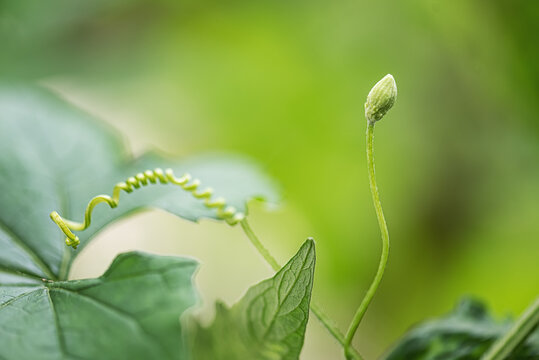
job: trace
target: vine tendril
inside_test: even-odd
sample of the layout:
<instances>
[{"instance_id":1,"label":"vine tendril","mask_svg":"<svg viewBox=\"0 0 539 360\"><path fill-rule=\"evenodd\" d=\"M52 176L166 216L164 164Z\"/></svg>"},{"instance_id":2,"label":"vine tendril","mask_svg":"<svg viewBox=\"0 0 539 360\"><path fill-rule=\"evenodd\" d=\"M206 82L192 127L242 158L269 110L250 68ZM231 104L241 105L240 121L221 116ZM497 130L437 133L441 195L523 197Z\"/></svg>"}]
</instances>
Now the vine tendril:
<instances>
[{"instance_id":1,"label":"vine tendril","mask_svg":"<svg viewBox=\"0 0 539 360\"><path fill-rule=\"evenodd\" d=\"M62 218L56 211L51 212L50 216L52 220L62 231L66 236L66 245L76 249L80 243L80 239L71 231L82 231L86 229L90 226L92 212L96 205L105 202L112 208L118 207L120 199L120 194L122 190L128 193L147 185L160 183L165 184L170 183L179 186L184 190L189 192L197 199L204 200L203 203L208 209L216 209L217 213L217 217L225 221L230 225L235 225L245 218L245 214L239 212L234 206L227 206L226 200L222 197L212 198L214 190L211 188L207 188L201 191L197 191L201 184L199 179L192 179L191 175L185 174L178 179L171 168L164 171L159 168L152 170L147 170L128 178L126 181L116 184L113 189L112 196L106 195L99 195L91 199L86 208L83 223L76 222Z\"/></svg>"}]
</instances>

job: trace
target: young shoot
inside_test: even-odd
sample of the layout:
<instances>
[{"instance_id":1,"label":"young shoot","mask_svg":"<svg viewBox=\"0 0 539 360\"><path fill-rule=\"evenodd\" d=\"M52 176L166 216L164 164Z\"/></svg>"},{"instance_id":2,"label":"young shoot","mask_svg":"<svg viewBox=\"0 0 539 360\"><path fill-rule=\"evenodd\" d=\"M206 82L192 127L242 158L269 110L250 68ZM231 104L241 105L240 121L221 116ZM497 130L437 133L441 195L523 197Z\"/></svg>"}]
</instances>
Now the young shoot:
<instances>
[{"instance_id":1,"label":"young shoot","mask_svg":"<svg viewBox=\"0 0 539 360\"><path fill-rule=\"evenodd\" d=\"M350 351L351 342L364 315L373 298L376 291L379 286L383 276L387 262L389 253L389 234L382 207L376 182L373 144L375 123L383 118L395 103L397 95L397 89L395 81L392 75L388 74L377 83L371 90L368 95L365 105L365 114L367 121L366 144L366 150L370 188L380 230L382 241L382 251L378 269L373 281L358 308L352 320L345 337L344 351L347 359L353 359L352 355Z\"/></svg>"}]
</instances>

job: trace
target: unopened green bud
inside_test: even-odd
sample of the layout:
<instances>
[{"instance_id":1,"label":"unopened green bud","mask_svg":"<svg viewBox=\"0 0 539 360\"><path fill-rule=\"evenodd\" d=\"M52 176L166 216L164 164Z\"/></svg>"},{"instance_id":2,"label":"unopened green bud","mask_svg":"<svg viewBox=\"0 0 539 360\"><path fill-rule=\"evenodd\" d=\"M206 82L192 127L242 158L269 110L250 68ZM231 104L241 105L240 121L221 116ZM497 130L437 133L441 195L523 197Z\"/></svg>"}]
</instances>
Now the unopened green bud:
<instances>
[{"instance_id":1,"label":"unopened green bud","mask_svg":"<svg viewBox=\"0 0 539 360\"><path fill-rule=\"evenodd\" d=\"M370 123L373 123L383 118L395 103L397 95L397 90L396 83L392 75L388 74L377 83L374 86L369 93L365 105L365 116Z\"/></svg>"}]
</instances>

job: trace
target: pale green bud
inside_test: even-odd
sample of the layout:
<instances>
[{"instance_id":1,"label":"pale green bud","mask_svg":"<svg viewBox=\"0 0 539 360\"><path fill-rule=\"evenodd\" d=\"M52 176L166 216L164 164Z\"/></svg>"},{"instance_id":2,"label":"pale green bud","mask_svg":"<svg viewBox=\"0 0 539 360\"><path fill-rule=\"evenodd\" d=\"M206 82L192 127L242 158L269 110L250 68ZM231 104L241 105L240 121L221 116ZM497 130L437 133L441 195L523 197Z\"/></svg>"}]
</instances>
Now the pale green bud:
<instances>
[{"instance_id":1,"label":"pale green bud","mask_svg":"<svg viewBox=\"0 0 539 360\"><path fill-rule=\"evenodd\" d=\"M365 116L370 123L373 123L383 118L395 103L397 96L397 89L395 80L391 74L388 74L377 83L374 86L369 93L365 105Z\"/></svg>"}]
</instances>

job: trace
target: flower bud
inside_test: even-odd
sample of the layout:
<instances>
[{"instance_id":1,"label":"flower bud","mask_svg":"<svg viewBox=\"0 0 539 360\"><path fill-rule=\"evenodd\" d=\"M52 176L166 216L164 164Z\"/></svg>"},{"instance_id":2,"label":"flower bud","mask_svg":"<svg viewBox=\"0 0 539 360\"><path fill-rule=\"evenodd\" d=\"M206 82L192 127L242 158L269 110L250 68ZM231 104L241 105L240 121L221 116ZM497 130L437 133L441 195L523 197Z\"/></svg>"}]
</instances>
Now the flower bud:
<instances>
[{"instance_id":1,"label":"flower bud","mask_svg":"<svg viewBox=\"0 0 539 360\"><path fill-rule=\"evenodd\" d=\"M369 93L365 105L365 116L370 123L374 123L384 117L385 115L395 103L397 95L397 89L395 81L392 75L388 74L377 83L374 86Z\"/></svg>"}]
</instances>

